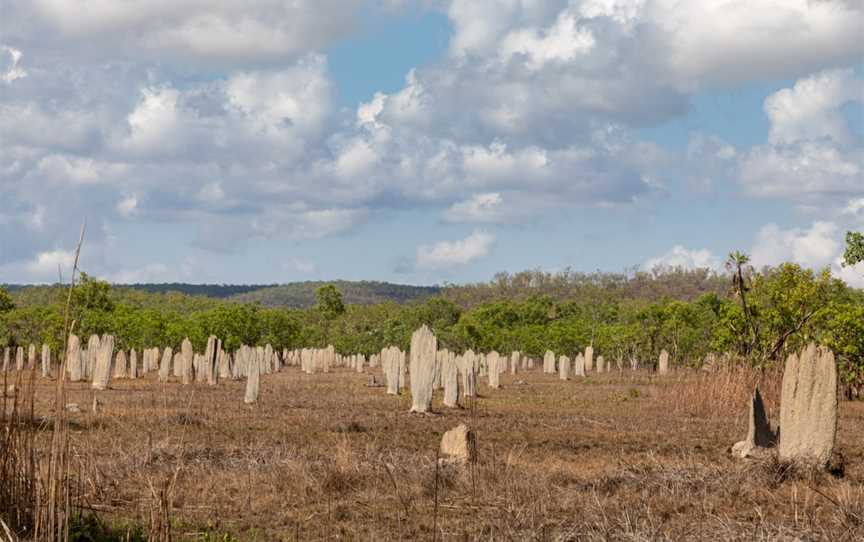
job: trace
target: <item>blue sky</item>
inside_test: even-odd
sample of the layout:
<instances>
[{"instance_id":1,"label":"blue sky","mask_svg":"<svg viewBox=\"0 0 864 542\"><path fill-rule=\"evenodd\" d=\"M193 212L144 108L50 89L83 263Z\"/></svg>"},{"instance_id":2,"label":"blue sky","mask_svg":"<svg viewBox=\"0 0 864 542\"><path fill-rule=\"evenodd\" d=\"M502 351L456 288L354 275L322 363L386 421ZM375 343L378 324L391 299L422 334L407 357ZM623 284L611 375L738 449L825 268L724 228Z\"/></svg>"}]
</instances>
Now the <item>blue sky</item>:
<instances>
[{"instance_id":1,"label":"blue sky","mask_svg":"<svg viewBox=\"0 0 864 542\"><path fill-rule=\"evenodd\" d=\"M497 272L532 268L619 271L660 265L721 268L725 253L745 249L759 266L794 260L813 269L827 266L851 284L864 287L864 270L840 267L844 231L864 228L864 44L864 7L849 1L764 0L751 2L647 0L353 0L173 2L88 0L80 5L54 0L0 1L4 17L0 45L0 284L54 281L58 266L68 269L81 220L89 226L80 268L112 281L264 283L344 278L423 284L488 280Z\"/></svg>"}]
</instances>

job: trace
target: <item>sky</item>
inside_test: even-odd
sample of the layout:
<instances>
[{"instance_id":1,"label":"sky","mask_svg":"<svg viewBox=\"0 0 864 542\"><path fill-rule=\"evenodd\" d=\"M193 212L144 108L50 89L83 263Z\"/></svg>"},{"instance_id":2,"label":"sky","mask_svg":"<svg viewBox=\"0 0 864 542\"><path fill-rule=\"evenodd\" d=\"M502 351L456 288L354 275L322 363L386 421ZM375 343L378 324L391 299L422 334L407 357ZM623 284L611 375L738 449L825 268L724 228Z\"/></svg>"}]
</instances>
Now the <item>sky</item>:
<instances>
[{"instance_id":1,"label":"sky","mask_svg":"<svg viewBox=\"0 0 864 542\"><path fill-rule=\"evenodd\" d=\"M864 269L840 266L846 230L864 231L864 6L858 0L377 0L65 0L0 0L0 283L42 283L68 276L82 222L87 224L79 268L112 282L279 283L302 280L384 280L417 285L485 281L498 272L531 269L617 272L661 266L721 268L729 251L745 250L757 267L791 261L816 269L827 267L850 284L864 288Z\"/></svg>"}]
</instances>

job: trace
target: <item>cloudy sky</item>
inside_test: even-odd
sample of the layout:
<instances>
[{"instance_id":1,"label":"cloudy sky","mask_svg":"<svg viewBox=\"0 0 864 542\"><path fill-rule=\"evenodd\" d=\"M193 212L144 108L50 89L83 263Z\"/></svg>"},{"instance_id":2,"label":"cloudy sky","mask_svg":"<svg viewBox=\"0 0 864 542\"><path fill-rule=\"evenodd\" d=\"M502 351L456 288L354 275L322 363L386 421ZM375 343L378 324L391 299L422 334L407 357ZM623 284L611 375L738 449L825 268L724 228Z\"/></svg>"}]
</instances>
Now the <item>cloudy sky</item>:
<instances>
[{"instance_id":1,"label":"cloudy sky","mask_svg":"<svg viewBox=\"0 0 864 542\"><path fill-rule=\"evenodd\" d=\"M114 282L161 281L256 283L339 278L424 283L488 280L496 271L532 268L619 271L634 265L718 266L731 249L748 251L757 265L793 260L812 267L831 266L849 282L864 287L864 271L838 267L846 229L864 230L864 5L859 0L257 0L0 0L0 283L55 281L58 265L67 269L82 220L88 223L81 268Z\"/></svg>"}]
</instances>

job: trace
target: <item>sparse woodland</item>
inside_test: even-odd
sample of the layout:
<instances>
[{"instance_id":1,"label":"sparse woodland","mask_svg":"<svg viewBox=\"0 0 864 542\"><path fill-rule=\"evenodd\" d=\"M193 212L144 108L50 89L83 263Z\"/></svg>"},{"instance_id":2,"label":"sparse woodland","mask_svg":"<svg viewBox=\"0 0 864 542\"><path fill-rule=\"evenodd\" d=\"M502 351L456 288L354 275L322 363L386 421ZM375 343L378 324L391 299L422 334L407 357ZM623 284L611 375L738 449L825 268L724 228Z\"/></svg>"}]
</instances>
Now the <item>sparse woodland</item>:
<instances>
[{"instance_id":1,"label":"sparse woodland","mask_svg":"<svg viewBox=\"0 0 864 542\"><path fill-rule=\"evenodd\" d=\"M33 343L55 353L54 364L25 366L21 353L4 368L0 477L0 540L198 541L345 540L860 540L864 535L864 401L857 400L864 378L864 294L829 276L789 264L757 271L739 254L729 256L728 274L675 270L620 275L528 272L496 276L491 283L443 287L439 294L399 303L348 304L336 284L317 285L314 306L278 309L244 301L115 287L85 275L75 288L39 287L0 291L0 350L23 353ZM750 397L757 397L763 434L776 435L778 419L787 416L787 441L796 425L824 427L831 461L815 470L782 460L757 440L736 442L754 426ZM819 360L832 368L830 389L821 395L832 423L799 421L785 396L800 387L783 372L793 358L796 372L807 373L818 344ZM65 332L71 326L77 351L91 335L99 377L59 378ZM470 426L472 459L464 465L443 461L439 446L446 431ZM796 435L807 446L807 430Z\"/></svg>"},{"instance_id":2,"label":"sparse woodland","mask_svg":"<svg viewBox=\"0 0 864 542\"><path fill-rule=\"evenodd\" d=\"M636 359L650 363L665 348L676 366L700 367L709 353L731 353L750 366L768 366L812 340L829 346L839 358L842 381L854 395L864 383L864 294L831 277L827 270L818 273L791 263L757 271L744 266L740 290L730 276L676 269L620 274L526 271L512 275L500 274L488 283L444 287L438 295L401 303L345 304L343 311L324 315L319 304L304 308L276 308L236 300L191 296L175 292L155 293L116 287L86 276L74 295L74 318L79 336L113 334L121 349L140 349L156 345L177 347L188 336L196 349L202 349L209 334L216 334L232 350L243 344L271 344L276 350L334 345L338 352L371 354L393 344L406 350L413 330L425 323L433 329L443 346L455 351L520 351L539 358L547 350L570 355L591 345L611 359ZM8 301L0 304L0 347L47 343L56 351L62 343L63 290L55 287L32 287L1 295ZM747 312L742 308L741 293L745 299Z\"/></svg>"}]
</instances>

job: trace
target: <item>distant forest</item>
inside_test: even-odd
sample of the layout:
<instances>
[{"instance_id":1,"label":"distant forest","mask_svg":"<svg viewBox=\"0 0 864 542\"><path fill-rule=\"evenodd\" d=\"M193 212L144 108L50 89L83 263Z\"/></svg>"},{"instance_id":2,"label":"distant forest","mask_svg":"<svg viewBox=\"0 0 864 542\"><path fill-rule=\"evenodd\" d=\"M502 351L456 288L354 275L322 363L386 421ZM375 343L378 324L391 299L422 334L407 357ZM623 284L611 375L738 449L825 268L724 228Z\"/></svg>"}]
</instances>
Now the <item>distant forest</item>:
<instances>
[{"instance_id":1,"label":"distant forest","mask_svg":"<svg viewBox=\"0 0 864 542\"><path fill-rule=\"evenodd\" d=\"M566 270L552 274L539 270L498 274L490 281L472 284L423 287L376 282L310 282L261 287L239 286L241 292L225 297L231 287L193 285L195 296L181 291L185 285L114 286L83 274L73 296L71 318L78 336L113 334L120 348L178 347L186 336L200 352L212 333L223 339L228 349L268 343L278 349L333 345L338 352L371 354L393 344L407 350L413 330L426 323L436 334L439 346L455 351L506 352L517 350L539 359L547 350L571 356L592 344L597 353L622 364L633 358L652 364L664 348L676 365L699 367L710 354L727 354L755 366L770 365L814 340L834 350L846 390L864 390L864 290L850 288L825 269L818 272L789 263L757 271L748 265L746 254L730 255L736 274L717 274L707 270L661 269L650 272L635 270L624 273L582 273ZM0 347L47 343L56 351L62 346L67 290L56 285L15 288L9 294L0 286Z\"/></svg>"},{"instance_id":2,"label":"distant forest","mask_svg":"<svg viewBox=\"0 0 864 542\"><path fill-rule=\"evenodd\" d=\"M679 269L658 269L652 272L634 270L624 273L610 273L604 272L582 273L567 269L554 273L537 270L528 270L516 273L498 273L491 281L465 284L448 284L444 286L415 286L376 281L310 281L264 285L194 284L180 283L114 285L112 291L116 298L130 300L140 297L133 292L145 292L151 294L177 294L238 302L259 304L265 307L308 308L315 305L315 291L324 284L333 284L341 293L345 303L351 305L369 305L387 302L405 303L439 295L463 308L469 308L496 300L522 301L535 296L547 296L553 300L587 302L611 298L619 300L640 299L650 301L668 300L691 301L704 294L724 295L729 289L729 278L704 269L691 270ZM27 304L49 303L54 301L53 286L30 286L9 284L6 288Z\"/></svg>"},{"instance_id":3,"label":"distant forest","mask_svg":"<svg viewBox=\"0 0 864 542\"><path fill-rule=\"evenodd\" d=\"M209 284L167 283L136 283L132 284L115 285L115 288L124 288L143 291L150 293L162 293L175 292L193 296L203 296L220 299L228 298L233 296L278 285L243 285ZM29 289L47 288L45 286L36 286L11 284L5 285L0 284L0 286L4 286L11 292Z\"/></svg>"},{"instance_id":4,"label":"distant forest","mask_svg":"<svg viewBox=\"0 0 864 542\"><path fill-rule=\"evenodd\" d=\"M400 303L423 299L440 293L441 288L437 286L415 286L373 281L344 281L339 280L330 282L309 281L270 286L232 296L230 300L247 303L259 303L264 306L301 308L312 307L316 301L315 293L318 288L326 284L333 284L341 293L344 302L348 304L370 305L390 301Z\"/></svg>"}]
</instances>

